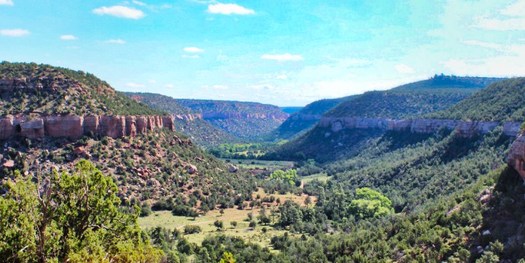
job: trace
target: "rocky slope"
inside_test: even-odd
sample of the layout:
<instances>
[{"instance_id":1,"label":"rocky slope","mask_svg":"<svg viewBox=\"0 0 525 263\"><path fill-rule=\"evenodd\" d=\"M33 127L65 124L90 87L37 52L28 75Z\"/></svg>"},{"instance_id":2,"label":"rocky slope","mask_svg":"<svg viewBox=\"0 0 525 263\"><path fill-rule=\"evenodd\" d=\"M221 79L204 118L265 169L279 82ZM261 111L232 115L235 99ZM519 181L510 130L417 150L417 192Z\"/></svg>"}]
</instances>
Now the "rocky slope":
<instances>
[{"instance_id":1,"label":"rocky slope","mask_svg":"<svg viewBox=\"0 0 525 263\"><path fill-rule=\"evenodd\" d=\"M202 115L202 118L214 126L223 130L241 139L250 140L259 140L279 126L289 115L276 106L272 105L250 102L203 100L177 99L176 101L181 105L190 109L194 112Z\"/></svg>"},{"instance_id":2,"label":"rocky slope","mask_svg":"<svg viewBox=\"0 0 525 263\"><path fill-rule=\"evenodd\" d=\"M155 109L170 113L174 117L175 123L175 129L189 137L199 145L207 148L219 145L223 143L229 143L238 142L237 138L223 130L212 125L203 119L202 113L197 113L186 107L180 105L176 99L159 94L149 93L138 93L126 92L125 94L134 100L145 104Z\"/></svg>"},{"instance_id":3,"label":"rocky slope","mask_svg":"<svg viewBox=\"0 0 525 263\"><path fill-rule=\"evenodd\" d=\"M273 132L273 136L277 138L287 139L302 133L313 127L321 118L323 114L336 106L343 101L355 98L355 96L350 96L348 97L332 99L325 99L313 102L307 105L298 112L291 115Z\"/></svg>"},{"instance_id":4,"label":"rocky slope","mask_svg":"<svg viewBox=\"0 0 525 263\"><path fill-rule=\"evenodd\" d=\"M182 135L174 131L176 118L137 102L117 92L104 82L89 74L45 65L10 63L0 64L0 73L2 113L4 117L0 118L0 181L13 176L17 170L24 174L39 174L59 170L69 170L81 159L89 159L103 172L113 176L119 187L119 196L128 204L169 200L170 204L210 210L220 204L227 208L239 196L250 196L255 187L255 179L240 171L230 172L227 165L207 154Z\"/></svg>"}]
</instances>

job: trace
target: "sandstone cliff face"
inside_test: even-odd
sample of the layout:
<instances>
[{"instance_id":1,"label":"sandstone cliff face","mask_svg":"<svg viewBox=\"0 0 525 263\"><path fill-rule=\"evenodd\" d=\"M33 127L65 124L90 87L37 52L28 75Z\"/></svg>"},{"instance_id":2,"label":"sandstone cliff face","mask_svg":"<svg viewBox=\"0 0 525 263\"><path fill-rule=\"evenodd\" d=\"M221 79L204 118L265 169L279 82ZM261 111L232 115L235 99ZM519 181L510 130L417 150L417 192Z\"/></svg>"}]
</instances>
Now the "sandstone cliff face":
<instances>
[{"instance_id":1,"label":"sandstone cliff face","mask_svg":"<svg viewBox=\"0 0 525 263\"><path fill-rule=\"evenodd\" d=\"M520 135L513 143L509 151L507 159L508 164L516 170L520 175L525 182L525 137L524 135Z\"/></svg>"},{"instance_id":2,"label":"sandstone cliff face","mask_svg":"<svg viewBox=\"0 0 525 263\"><path fill-rule=\"evenodd\" d=\"M334 133L344 129L375 129L399 131L409 131L413 133L433 133L441 129L456 130L459 136L471 137L477 134L485 134L491 131L501 124L499 122L477 121L461 121L455 120L433 119L396 120L381 118L368 118L350 117L344 118L324 117L319 121L319 126L325 128L330 128ZM508 136L517 136L519 132L521 123L517 122L507 122L503 124L503 133Z\"/></svg>"},{"instance_id":3,"label":"sandstone cliff face","mask_svg":"<svg viewBox=\"0 0 525 263\"><path fill-rule=\"evenodd\" d=\"M78 138L84 135L91 135L108 136L113 138L117 138L125 136L134 136L158 129L165 128L173 131L175 129L173 117L169 116L100 116L96 115L86 116L48 116L40 118L32 119L25 117L18 117L8 116L0 119L0 140L16 137L21 137L33 139L47 137L57 137Z\"/></svg>"}]
</instances>

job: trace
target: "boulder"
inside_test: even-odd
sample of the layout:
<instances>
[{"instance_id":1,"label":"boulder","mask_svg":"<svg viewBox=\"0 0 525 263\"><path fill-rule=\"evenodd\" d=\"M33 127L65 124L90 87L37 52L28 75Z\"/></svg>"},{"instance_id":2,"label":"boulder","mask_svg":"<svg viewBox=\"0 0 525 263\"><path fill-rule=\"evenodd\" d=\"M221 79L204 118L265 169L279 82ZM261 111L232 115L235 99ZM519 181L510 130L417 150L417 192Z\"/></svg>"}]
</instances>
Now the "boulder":
<instances>
[{"instance_id":1,"label":"boulder","mask_svg":"<svg viewBox=\"0 0 525 263\"><path fill-rule=\"evenodd\" d=\"M238 171L238 167L234 166L236 165L230 164L228 166L228 170L230 173L234 173Z\"/></svg>"},{"instance_id":2,"label":"boulder","mask_svg":"<svg viewBox=\"0 0 525 263\"><path fill-rule=\"evenodd\" d=\"M13 168L15 165L14 161L12 160L7 160L7 161L3 163L3 167L9 168Z\"/></svg>"},{"instance_id":3,"label":"boulder","mask_svg":"<svg viewBox=\"0 0 525 263\"><path fill-rule=\"evenodd\" d=\"M187 164L186 167L187 172L190 174L194 174L198 172L198 170L196 166L191 164Z\"/></svg>"}]
</instances>

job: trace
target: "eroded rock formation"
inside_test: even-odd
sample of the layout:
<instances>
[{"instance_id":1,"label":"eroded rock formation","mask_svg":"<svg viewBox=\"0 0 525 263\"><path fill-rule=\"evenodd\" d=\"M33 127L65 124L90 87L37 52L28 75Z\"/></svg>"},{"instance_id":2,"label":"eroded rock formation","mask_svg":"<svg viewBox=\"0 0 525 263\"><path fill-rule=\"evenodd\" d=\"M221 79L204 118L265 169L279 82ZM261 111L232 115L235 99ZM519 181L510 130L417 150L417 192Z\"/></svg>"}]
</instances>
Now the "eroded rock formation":
<instances>
[{"instance_id":1,"label":"eroded rock formation","mask_svg":"<svg viewBox=\"0 0 525 263\"><path fill-rule=\"evenodd\" d=\"M512 167L520 174L521 178L525 181L525 137L524 135L520 135L513 143L509 151L507 159L508 164Z\"/></svg>"},{"instance_id":2,"label":"eroded rock formation","mask_svg":"<svg viewBox=\"0 0 525 263\"><path fill-rule=\"evenodd\" d=\"M91 135L108 136L113 138L117 138L125 136L134 136L158 129L165 128L173 131L175 129L173 117L169 116L100 116L96 115L86 116L81 116L70 115L66 116L48 116L39 118L19 117L9 116L0 118L0 140L16 137L21 137L33 139L47 137L57 137L78 138L84 135Z\"/></svg>"},{"instance_id":3,"label":"eroded rock formation","mask_svg":"<svg viewBox=\"0 0 525 263\"><path fill-rule=\"evenodd\" d=\"M352 117L342 118L324 117L319 121L319 126L325 128L330 128L334 133L344 129L375 129L399 131L409 131L413 133L433 133L441 129L455 130L460 136L471 137L477 134L485 134L498 127L502 123L489 121L462 121L456 120L432 119L395 120L382 118L368 118ZM503 133L508 136L517 136L520 130L521 122L507 122L503 124Z\"/></svg>"}]
</instances>

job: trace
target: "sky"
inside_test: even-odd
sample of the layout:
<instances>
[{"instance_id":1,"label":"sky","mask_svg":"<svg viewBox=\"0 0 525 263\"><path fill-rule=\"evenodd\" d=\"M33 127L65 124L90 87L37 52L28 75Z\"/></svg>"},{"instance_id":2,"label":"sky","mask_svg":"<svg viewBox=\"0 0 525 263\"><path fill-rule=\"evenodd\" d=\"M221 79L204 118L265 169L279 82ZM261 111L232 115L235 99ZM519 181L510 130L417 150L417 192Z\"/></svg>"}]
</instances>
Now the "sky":
<instances>
[{"instance_id":1,"label":"sky","mask_svg":"<svg viewBox=\"0 0 525 263\"><path fill-rule=\"evenodd\" d=\"M111 84L116 90L160 93L177 98L188 98L254 101L283 106L301 106L316 100L357 94L370 90L380 90L427 78L440 73L457 75L510 77L525 76L525 0L430 0L426 1L376 0L244 0L218 1L196 0L134 0L130 1L96 0L0 0L0 61L42 63L90 72Z\"/></svg>"}]
</instances>

